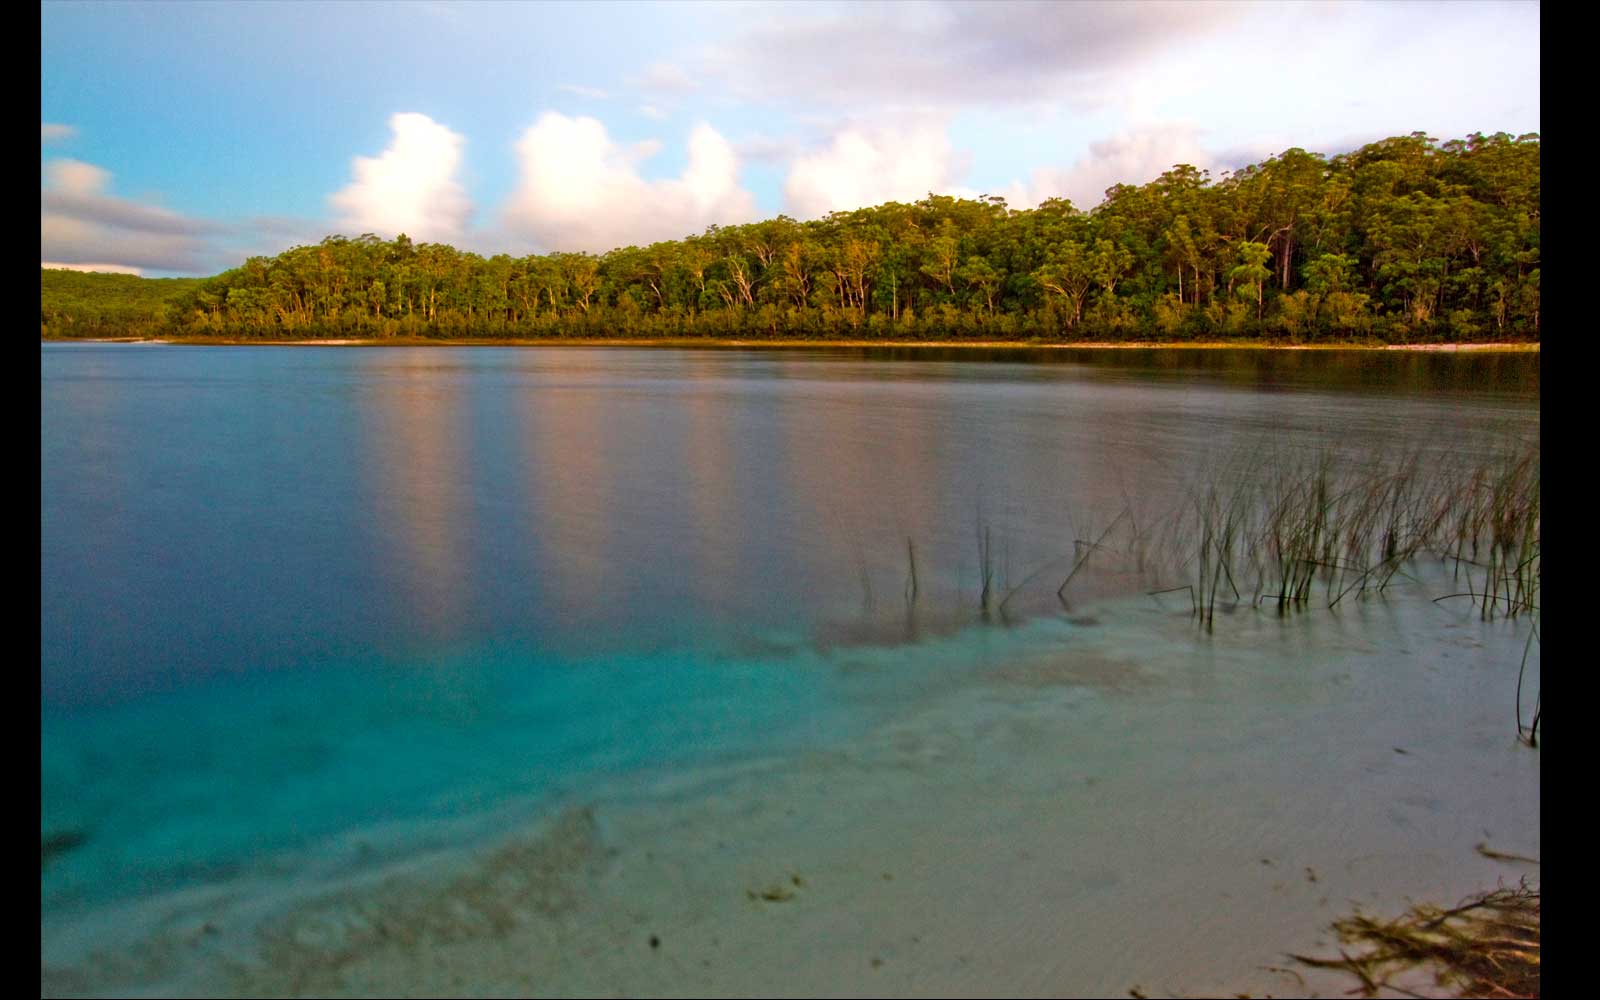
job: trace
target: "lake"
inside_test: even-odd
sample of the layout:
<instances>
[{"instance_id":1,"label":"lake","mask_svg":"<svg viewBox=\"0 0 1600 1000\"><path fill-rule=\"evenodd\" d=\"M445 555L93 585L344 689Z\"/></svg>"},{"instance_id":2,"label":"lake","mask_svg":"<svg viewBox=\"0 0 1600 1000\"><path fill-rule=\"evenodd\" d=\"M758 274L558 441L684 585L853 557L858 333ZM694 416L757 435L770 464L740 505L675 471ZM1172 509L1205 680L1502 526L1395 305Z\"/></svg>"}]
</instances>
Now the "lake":
<instances>
[{"instance_id":1,"label":"lake","mask_svg":"<svg viewBox=\"0 0 1600 1000\"><path fill-rule=\"evenodd\" d=\"M1192 500L1194 483L1251 457L1285 463L1409 458L1423 468L1490 463L1539 444L1539 354L1357 351L220 347L45 343L41 349L41 611L42 957L45 993L316 993L1033 993L1292 988L1263 970L1292 945L1307 949L1350 900L1392 906L1407 894L1456 896L1518 873L1472 847L1538 856L1538 753L1516 743L1514 689L1525 650L1536 692L1538 649L1525 618L1488 620L1454 593L1461 569L1430 558L1387 593L1284 617L1239 601L1206 632L1193 624L1183 574L1112 549L1116 530L1151 538Z\"/></svg>"}]
</instances>

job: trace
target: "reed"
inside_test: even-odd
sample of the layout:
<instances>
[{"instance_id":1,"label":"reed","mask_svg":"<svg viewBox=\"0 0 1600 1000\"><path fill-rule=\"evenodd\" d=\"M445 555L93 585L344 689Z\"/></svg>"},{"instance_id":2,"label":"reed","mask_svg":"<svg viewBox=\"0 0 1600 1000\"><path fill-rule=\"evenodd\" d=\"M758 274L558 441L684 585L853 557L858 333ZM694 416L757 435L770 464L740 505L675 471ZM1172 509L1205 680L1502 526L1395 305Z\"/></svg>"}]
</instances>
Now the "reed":
<instances>
[{"instance_id":1,"label":"reed","mask_svg":"<svg viewBox=\"0 0 1600 1000\"><path fill-rule=\"evenodd\" d=\"M994 578L993 549L990 527L986 525L980 525L978 533L979 567L981 581L980 612L986 621L990 613Z\"/></svg>"},{"instance_id":2,"label":"reed","mask_svg":"<svg viewBox=\"0 0 1600 1000\"><path fill-rule=\"evenodd\" d=\"M1195 578L1191 588L1193 616L1208 632L1213 629L1218 595L1225 583L1237 603L1243 600L1236 578L1239 560L1245 555L1240 546L1246 536L1248 509L1237 497L1220 494L1215 484L1208 484L1206 488L1192 497L1195 536L1198 540L1194 555Z\"/></svg>"},{"instance_id":3,"label":"reed","mask_svg":"<svg viewBox=\"0 0 1600 1000\"><path fill-rule=\"evenodd\" d=\"M1121 521L1129 515L1130 509L1126 507L1109 523L1104 531L1091 543L1079 538L1074 540L1074 565L1056 592L1057 596L1065 608L1067 604L1065 593L1068 586L1077 575L1087 564L1092 555L1103 547L1107 539Z\"/></svg>"},{"instance_id":4,"label":"reed","mask_svg":"<svg viewBox=\"0 0 1600 1000\"><path fill-rule=\"evenodd\" d=\"M905 597L908 607L916 604L920 594L916 560L915 547L913 540L908 536L906 540L907 547L908 575L905 586Z\"/></svg>"},{"instance_id":5,"label":"reed","mask_svg":"<svg viewBox=\"0 0 1600 1000\"><path fill-rule=\"evenodd\" d=\"M1177 564L1189 574L1195 619L1208 629L1214 626L1216 606L1225 593L1239 603L1245 590L1253 591L1252 607L1267 604L1282 615L1311 606L1320 588L1321 602L1332 609L1349 599L1385 592L1406 567L1428 551L1441 551L1466 578L1468 590L1441 598L1469 597L1485 619L1536 611L1540 572L1538 456L1536 448L1511 457L1499 470L1483 466L1465 474L1425 469L1420 456L1410 454L1393 463L1343 464L1330 452L1300 462L1271 456L1256 465L1237 464L1192 483L1182 528L1166 537L1187 550Z\"/></svg>"},{"instance_id":6,"label":"reed","mask_svg":"<svg viewBox=\"0 0 1600 1000\"><path fill-rule=\"evenodd\" d=\"M1167 536L1186 548L1178 564L1188 577L1187 583L1149 591L1153 594L1189 591L1193 618L1209 633L1213 630L1219 598L1229 592L1237 603L1243 590L1253 588L1252 608L1267 603L1281 616L1312 606L1318 580L1323 603L1332 610L1346 600L1383 595L1408 566L1432 551L1454 562L1457 579L1465 578L1467 590L1434 600L1470 599L1483 620L1534 616L1518 673L1516 713L1519 740L1536 748L1541 702L1536 693L1531 722L1524 722L1523 689L1533 645L1539 641L1538 621L1541 565L1539 455L1536 443L1510 450L1506 458L1471 466L1430 465L1415 453L1392 462L1341 463L1328 451L1305 462L1270 455L1254 466L1238 463L1197 479L1189 490L1189 511L1181 529Z\"/></svg>"},{"instance_id":7,"label":"reed","mask_svg":"<svg viewBox=\"0 0 1600 1000\"><path fill-rule=\"evenodd\" d=\"M1538 748L1538 729L1540 718L1540 698L1536 696L1533 714L1530 724L1525 728L1523 723L1522 702L1522 692L1529 654L1533 644L1539 637L1538 623L1536 619L1530 629L1519 669L1516 696L1516 718L1518 738L1531 748Z\"/></svg>"}]
</instances>

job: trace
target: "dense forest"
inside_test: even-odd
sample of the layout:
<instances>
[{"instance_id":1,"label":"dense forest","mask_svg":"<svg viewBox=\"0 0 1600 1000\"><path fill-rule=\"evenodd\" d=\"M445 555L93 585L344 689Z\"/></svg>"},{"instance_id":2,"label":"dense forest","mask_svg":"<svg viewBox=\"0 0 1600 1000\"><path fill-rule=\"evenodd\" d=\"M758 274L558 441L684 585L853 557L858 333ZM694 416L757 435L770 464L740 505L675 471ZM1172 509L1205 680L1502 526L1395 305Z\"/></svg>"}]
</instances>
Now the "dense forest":
<instances>
[{"instance_id":1,"label":"dense forest","mask_svg":"<svg viewBox=\"0 0 1600 1000\"><path fill-rule=\"evenodd\" d=\"M128 274L82 272L53 269L41 271L41 314L45 335L85 337L113 337L153 335L171 330L172 304L181 295L201 286L206 279L192 278L148 279Z\"/></svg>"},{"instance_id":2,"label":"dense forest","mask_svg":"<svg viewBox=\"0 0 1600 1000\"><path fill-rule=\"evenodd\" d=\"M1330 158L1296 148L1219 178L1181 164L1145 186L1117 185L1092 212L1055 198L1031 210L1012 210L998 197L969 200L934 195L913 204L890 203L805 222L779 218L601 255L581 253L485 257L443 245L335 236L201 280L154 282L120 276L44 272L41 319L44 336L160 336L230 338L416 338L685 337L995 340L1376 340L1392 342L1539 339L1539 136L1479 135L1442 143L1416 132Z\"/></svg>"}]
</instances>

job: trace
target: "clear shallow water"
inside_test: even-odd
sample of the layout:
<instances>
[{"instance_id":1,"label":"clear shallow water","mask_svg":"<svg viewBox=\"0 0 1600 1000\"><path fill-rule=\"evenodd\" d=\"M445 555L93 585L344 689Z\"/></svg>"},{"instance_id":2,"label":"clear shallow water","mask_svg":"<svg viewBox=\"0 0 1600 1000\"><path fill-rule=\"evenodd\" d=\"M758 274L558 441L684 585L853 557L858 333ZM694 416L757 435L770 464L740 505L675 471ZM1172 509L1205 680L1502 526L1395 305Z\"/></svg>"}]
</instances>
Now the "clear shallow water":
<instances>
[{"instance_id":1,"label":"clear shallow water","mask_svg":"<svg viewBox=\"0 0 1600 1000\"><path fill-rule=\"evenodd\" d=\"M949 683L1054 648L1088 625L1065 619L1053 597L1077 538L1134 500L1153 510L1181 501L1185 480L1210 458L1271 449L1489 454L1538 435L1538 357L1240 352L960 353L582 349L328 349L45 344L41 349L42 835L73 831L84 839L43 869L45 917L128 897L298 868L352 850L398 853L449 839L435 821L493 822L631 775L649 783L713 763L831 746L861 734ZM1000 576L1029 625L1010 629L976 624L980 528L991 529ZM916 546L921 599L906 611L907 538ZM1127 584L1112 573L1074 585L1110 593Z\"/></svg>"}]
</instances>

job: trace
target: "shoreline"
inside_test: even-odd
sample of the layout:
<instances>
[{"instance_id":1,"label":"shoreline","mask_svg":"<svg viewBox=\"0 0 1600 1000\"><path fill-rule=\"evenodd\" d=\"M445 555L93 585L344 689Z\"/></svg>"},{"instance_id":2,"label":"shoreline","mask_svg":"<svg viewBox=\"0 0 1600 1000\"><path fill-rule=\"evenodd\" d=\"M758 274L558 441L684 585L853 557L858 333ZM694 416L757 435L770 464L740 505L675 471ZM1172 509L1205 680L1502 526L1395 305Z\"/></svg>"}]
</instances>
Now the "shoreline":
<instances>
[{"instance_id":1,"label":"shoreline","mask_svg":"<svg viewBox=\"0 0 1600 1000\"><path fill-rule=\"evenodd\" d=\"M955 341L951 340L921 341L847 339L641 338L521 338L501 339L467 338L454 339L404 338L369 339L351 338L291 340L220 338L88 338L44 337L40 343L131 343L211 346L442 347L596 347L806 349L811 348L877 348L1079 350L1202 350L1371 351L1540 353L1539 342L1373 344L1345 343L1304 344L1263 342L1196 341L1104 342Z\"/></svg>"}]
</instances>

